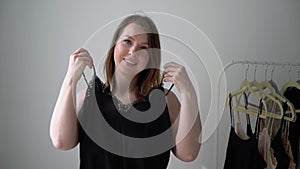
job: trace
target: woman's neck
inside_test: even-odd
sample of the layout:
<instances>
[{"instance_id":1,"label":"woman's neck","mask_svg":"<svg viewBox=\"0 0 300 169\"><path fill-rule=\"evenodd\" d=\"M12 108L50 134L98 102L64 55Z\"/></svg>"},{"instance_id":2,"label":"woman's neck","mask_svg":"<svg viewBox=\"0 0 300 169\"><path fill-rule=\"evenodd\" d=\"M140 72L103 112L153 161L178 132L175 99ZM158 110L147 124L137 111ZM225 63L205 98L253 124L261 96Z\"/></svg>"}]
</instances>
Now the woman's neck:
<instances>
[{"instance_id":1,"label":"woman's neck","mask_svg":"<svg viewBox=\"0 0 300 169\"><path fill-rule=\"evenodd\" d=\"M128 103L132 102L137 99L136 96L136 88L132 86L136 86L136 80L128 77L126 76L121 76L123 75L115 71L115 73L112 84L112 95L116 96L119 99L123 102L125 103L129 102ZM133 80L130 80L131 79Z\"/></svg>"}]
</instances>

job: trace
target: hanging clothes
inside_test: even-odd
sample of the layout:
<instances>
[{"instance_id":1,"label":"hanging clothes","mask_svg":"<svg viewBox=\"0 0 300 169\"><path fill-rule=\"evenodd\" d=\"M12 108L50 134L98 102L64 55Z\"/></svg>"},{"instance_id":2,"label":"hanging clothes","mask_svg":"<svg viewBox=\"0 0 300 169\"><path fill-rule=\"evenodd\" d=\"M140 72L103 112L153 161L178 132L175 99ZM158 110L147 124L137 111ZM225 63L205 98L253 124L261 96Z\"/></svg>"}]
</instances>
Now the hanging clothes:
<instances>
[{"instance_id":1,"label":"hanging clothes","mask_svg":"<svg viewBox=\"0 0 300 169\"><path fill-rule=\"evenodd\" d=\"M286 152L290 160L289 167L288 169L296 169L296 164L292 153L290 141L288 140L289 130L289 126L290 122L286 121L283 123L285 123L284 126L284 130L282 134L283 142L285 149Z\"/></svg>"},{"instance_id":2,"label":"hanging clothes","mask_svg":"<svg viewBox=\"0 0 300 169\"><path fill-rule=\"evenodd\" d=\"M280 120L276 120L273 118L266 118L265 122L267 123L266 128L262 128L260 129L259 140L259 148L260 152L264 157L264 158L267 163L267 169L295 169L296 165L293 157L289 140L287 139L289 130L288 127L288 121L282 119ZM266 96L265 100L267 104L267 108L270 113L277 113L281 111L275 102L271 100L268 100ZM284 110L284 112L286 111L288 107L286 103L282 103L282 106ZM261 126L264 126L264 121L261 121ZM271 145L270 147L270 140L272 140ZM271 135L275 135L274 139ZM269 125L271 121L271 126L269 126ZM277 148L274 151L273 148ZM270 131L270 136L269 133L269 129ZM264 143L261 142L263 141ZM276 151L278 152L273 152Z\"/></svg>"},{"instance_id":3,"label":"hanging clothes","mask_svg":"<svg viewBox=\"0 0 300 169\"><path fill-rule=\"evenodd\" d=\"M237 112L238 117L238 121L236 123L236 130L237 136L241 138L242 140L246 140L250 138L249 137L244 131L242 127L242 124L241 124L239 112ZM250 115L246 114L247 122L247 132L249 132L251 130L250 121L248 123L249 116ZM252 134L252 131L251 132Z\"/></svg>"},{"instance_id":4,"label":"hanging clothes","mask_svg":"<svg viewBox=\"0 0 300 169\"><path fill-rule=\"evenodd\" d=\"M267 164L267 165L266 169L276 169L277 163L277 161L275 157L274 156L274 152L272 148L271 147L271 138L269 132L270 128L271 128L273 123L271 125L270 124L272 120L271 118L266 118L265 121L261 120L261 124L262 128L260 130L259 135L258 148L260 153L263 157ZM275 108L274 104L271 111L274 111L274 106ZM264 124L267 123L266 125Z\"/></svg>"},{"instance_id":5,"label":"hanging clothes","mask_svg":"<svg viewBox=\"0 0 300 169\"><path fill-rule=\"evenodd\" d=\"M289 157L286 152L283 141L282 134L284 130L283 129L284 119L284 115L280 121L280 126L278 130L277 131L276 135L272 138L272 136L271 135L272 140L271 142L271 146L274 151L274 155L278 163L277 164L276 169L288 169L289 167L290 160Z\"/></svg>"},{"instance_id":6,"label":"hanging clothes","mask_svg":"<svg viewBox=\"0 0 300 169\"><path fill-rule=\"evenodd\" d=\"M258 114L255 127L255 131L256 132L252 133L251 125L247 123L247 131L251 132L249 136L249 139L244 140L242 139L236 134L234 126L235 126L234 120L234 116L232 110L232 99L230 95L230 110L231 126L226 155L224 166L224 169L263 169L267 166L263 158L260 154L258 150L258 142L257 138L259 127L259 112Z\"/></svg>"},{"instance_id":7,"label":"hanging clothes","mask_svg":"<svg viewBox=\"0 0 300 169\"><path fill-rule=\"evenodd\" d=\"M298 164L299 163L299 159L298 155L299 151L299 147L300 127L300 120L299 116L297 116L296 120L295 122L291 122L289 128L289 136L288 138L290 142L293 155L297 168L300 167ZM284 93L284 95L294 106L296 110L300 109L300 90L295 87L289 87ZM300 114L296 114L298 115Z\"/></svg>"},{"instance_id":8,"label":"hanging clothes","mask_svg":"<svg viewBox=\"0 0 300 169\"><path fill-rule=\"evenodd\" d=\"M272 168L277 169L295 169L296 166L292 155L289 141L287 140L288 134L288 124L289 122L282 119L279 121L279 125L278 126L278 121L276 121L276 125L274 125L275 118L267 118L267 127L261 130L268 132L268 129L271 129L271 133L269 137L270 138L265 141L270 143L270 140L272 140L272 145L270 148L270 152L268 156L264 155L264 158L267 162L266 158L266 157L270 159L272 156L273 158L276 154L275 158L277 162L275 166L273 164ZM271 101L267 103L269 104L267 105L272 106L271 114L272 113L276 113L277 109L274 103L273 105ZM268 167L268 168L272 166L268 162L267 161ZM275 137L273 139L272 137L272 133L274 133ZM271 149L273 148L277 148L275 150ZM284 105L285 109L287 108Z\"/></svg>"}]
</instances>

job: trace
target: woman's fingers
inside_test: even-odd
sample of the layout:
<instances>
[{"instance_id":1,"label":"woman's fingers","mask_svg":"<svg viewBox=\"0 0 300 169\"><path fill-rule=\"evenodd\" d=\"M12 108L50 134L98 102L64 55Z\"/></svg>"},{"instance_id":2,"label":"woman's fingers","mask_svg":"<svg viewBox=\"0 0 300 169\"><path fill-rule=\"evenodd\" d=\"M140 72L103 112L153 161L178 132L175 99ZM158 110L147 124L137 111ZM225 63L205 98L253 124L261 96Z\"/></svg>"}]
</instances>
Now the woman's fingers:
<instances>
[{"instance_id":1,"label":"woman's fingers","mask_svg":"<svg viewBox=\"0 0 300 169\"><path fill-rule=\"evenodd\" d=\"M85 52L89 55L88 51L86 49L82 48L78 48L77 50L72 53L77 54L84 52Z\"/></svg>"},{"instance_id":2,"label":"woman's fingers","mask_svg":"<svg viewBox=\"0 0 300 169\"><path fill-rule=\"evenodd\" d=\"M179 67L183 66L175 62L169 62L165 64L164 67L164 68L169 67Z\"/></svg>"},{"instance_id":3,"label":"woman's fingers","mask_svg":"<svg viewBox=\"0 0 300 169\"><path fill-rule=\"evenodd\" d=\"M85 52L84 52L82 53L81 53L74 55L74 59L76 59L73 61L78 62L82 61L86 61L89 63L87 64L91 69L93 65L93 61L92 57Z\"/></svg>"},{"instance_id":4,"label":"woman's fingers","mask_svg":"<svg viewBox=\"0 0 300 169\"><path fill-rule=\"evenodd\" d=\"M173 62L170 62L164 65L164 71L167 72L185 72L185 70L184 66L181 65L177 63Z\"/></svg>"},{"instance_id":5,"label":"woman's fingers","mask_svg":"<svg viewBox=\"0 0 300 169\"><path fill-rule=\"evenodd\" d=\"M186 73L185 68L183 66L179 65L167 65L169 66L165 66L165 68L163 76L166 77L173 76L171 77L177 78L179 76L185 75Z\"/></svg>"},{"instance_id":6,"label":"woman's fingers","mask_svg":"<svg viewBox=\"0 0 300 169\"><path fill-rule=\"evenodd\" d=\"M176 82L173 77L169 76L170 77L164 77L163 80L165 82L171 82L175 84Z\"/></svg>"},{"instance_id":7,"label":"woman's fingers","mask_svg":"<svg viewBox=\"0 0 300 169\"><path fill-rule=\"evenodd\" d=\"M93 60L89 53L86 49L82 48L79 48L71 54L69 64L68 72L70 72L71 73L74 80L75 81L77 82L81 76L83 72L85 67L88 66L91 68L93 67Z\"/></svg>"},{"instance_id":8,"label":"woman's fingers","mask_svg":"<svg viewBox=\"0 0 300 169\"><path fill-rule=\"evenodd\" d=\"M91 59L90 58L82 57L77 57L75 60L75 64L81 64L82 62L86 64L83 65L88 66L91 68L92 68L93 64Z\"/></svg>"},{"instance_id":9,"label":"woman's fingers","mask_svg":"<svg viewBox=\"0 0 300 169\"><path fill-rule=\"evenodd\" d=\"M93 62L93 60L89 53L86 49L82 48L77 49L71 56L72 58L73 56L73 61L84 59L82 60L89 60L90 62L89 66L91 67Z\"/></svg>"},{"instance_id":10,"label":"woman's fingers","mask_svg":"<svg viewBox=\"0 0 300 169\"><path fill-rule=\"evenodd\" d=\"M184 66L181 65L177 63L173 62L169 62L164 65L163 81L166 82L171 82L175 84L176 88L180 91L187 91L191 87L189 78Z\"/></svg>"}]
</instances>

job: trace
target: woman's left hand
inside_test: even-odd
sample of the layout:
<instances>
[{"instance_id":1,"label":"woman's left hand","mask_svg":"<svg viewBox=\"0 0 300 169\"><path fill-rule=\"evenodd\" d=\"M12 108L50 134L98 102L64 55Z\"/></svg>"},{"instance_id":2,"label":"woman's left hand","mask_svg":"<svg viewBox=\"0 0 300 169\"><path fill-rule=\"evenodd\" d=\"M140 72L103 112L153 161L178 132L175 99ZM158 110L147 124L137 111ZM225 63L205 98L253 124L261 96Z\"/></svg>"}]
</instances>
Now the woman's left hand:
<instances>
[{"instance_id":1,"label":"woman's left hand","mask_svg":"<svg viewBox=\"0 0 300 169\"><path fill-rule=\"evenodd\" d=\"M189 78L184 66L174 62L169 62L164 65L163 80L165 82L170 82L174 83L174 84L180 93L182 94L187 92L188 93L194 92L194 88Z\"/></svg>"}]
</instances>

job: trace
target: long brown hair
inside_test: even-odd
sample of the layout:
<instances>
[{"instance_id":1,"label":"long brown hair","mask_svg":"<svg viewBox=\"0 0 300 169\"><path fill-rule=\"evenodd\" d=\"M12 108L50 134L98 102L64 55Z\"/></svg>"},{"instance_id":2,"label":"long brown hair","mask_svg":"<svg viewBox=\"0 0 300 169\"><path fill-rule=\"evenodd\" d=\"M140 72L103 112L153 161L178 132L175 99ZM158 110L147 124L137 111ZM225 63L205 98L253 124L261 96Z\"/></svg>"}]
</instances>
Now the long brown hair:
<instances>
[{"instance_id":1,"label":"long brown hair","mask_svg":"<svg viewBox=\"0 0 300 169\"><path fill-rule=\"evenodd\" d=\"M144 28L147 33L149 49L149 60L146 69L142 71L135 76L137 82L137 86L134 86L136 96L138 97L147 95L150 90L154 87L159 85L160 81L160 64L161 60L160 43L158 31L154 23L150 18L146 16L136 15L130 15L123 20L119 25L114 34L105 62L104 69L103 68L106 79L105 86L105 91L109 91L112 84L113 77L115 69L114 56L114 51L115 45L120 36L124 30L125 27L131 23L137 24Z\"/></svg>"}]
</instances>

